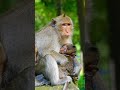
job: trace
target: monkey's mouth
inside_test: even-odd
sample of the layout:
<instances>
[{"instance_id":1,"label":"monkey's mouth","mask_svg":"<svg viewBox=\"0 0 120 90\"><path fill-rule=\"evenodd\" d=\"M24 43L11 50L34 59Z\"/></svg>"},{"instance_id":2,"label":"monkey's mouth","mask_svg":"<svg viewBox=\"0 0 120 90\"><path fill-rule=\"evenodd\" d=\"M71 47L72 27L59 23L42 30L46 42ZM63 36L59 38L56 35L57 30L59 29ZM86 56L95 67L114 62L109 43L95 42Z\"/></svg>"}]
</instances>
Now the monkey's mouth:
<instances>
[{"instance_id":1,"label":"monkey's mouth","mask_svg":"<svg viewBox=\"0 0 120 90\"><path fill-rule=\"evenodd\" d=\"M61 35L65 38L66 38L70 36L71 35Z\"/></svg>"}]
</instances>

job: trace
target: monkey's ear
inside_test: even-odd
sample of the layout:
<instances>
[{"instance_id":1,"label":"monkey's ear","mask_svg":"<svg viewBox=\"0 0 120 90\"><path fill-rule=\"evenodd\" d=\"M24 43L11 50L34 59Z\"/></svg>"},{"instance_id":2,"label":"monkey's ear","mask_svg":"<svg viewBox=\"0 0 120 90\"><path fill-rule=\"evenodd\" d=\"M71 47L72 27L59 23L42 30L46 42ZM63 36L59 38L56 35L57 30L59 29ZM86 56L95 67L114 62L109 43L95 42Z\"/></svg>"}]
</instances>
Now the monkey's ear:
<instances>
[{"instance_id":1,"label":"monkey's ear","mask_svg":"<svg viewBox=\"0 0 120 90\"><path fill-rule=\"evenodd\" d=\"M52 19L51 24L52 27L55 27L56 21L57 20Z\"/></svg>"}]
</instances>

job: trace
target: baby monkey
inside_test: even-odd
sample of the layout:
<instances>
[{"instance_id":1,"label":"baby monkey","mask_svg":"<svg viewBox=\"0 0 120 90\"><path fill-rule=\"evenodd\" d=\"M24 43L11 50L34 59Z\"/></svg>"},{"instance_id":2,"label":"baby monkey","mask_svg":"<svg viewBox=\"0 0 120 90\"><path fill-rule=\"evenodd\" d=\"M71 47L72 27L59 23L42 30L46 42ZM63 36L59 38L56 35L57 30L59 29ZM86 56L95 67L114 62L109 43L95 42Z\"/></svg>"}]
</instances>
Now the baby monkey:
<instances>
[{"instance_id":1,"label":"baby monkey","mask_svg":"<svg viewBox=\"0 0 120 90\"><path fill-rule=\"evenodd\" d=\"M72 77L73 81L73 82L77 81L79 73L81 68L80 64L77 60L75 56L76 56L76 47L72 44L68 43L66 44L65 44L61 47L60 52L60 53L65 55L68 59L68 63L66 64L64 65L66 66L63 66L59 65L60 78L62 78L63 75L67 75Z\"/></svg>"}]
</instances>

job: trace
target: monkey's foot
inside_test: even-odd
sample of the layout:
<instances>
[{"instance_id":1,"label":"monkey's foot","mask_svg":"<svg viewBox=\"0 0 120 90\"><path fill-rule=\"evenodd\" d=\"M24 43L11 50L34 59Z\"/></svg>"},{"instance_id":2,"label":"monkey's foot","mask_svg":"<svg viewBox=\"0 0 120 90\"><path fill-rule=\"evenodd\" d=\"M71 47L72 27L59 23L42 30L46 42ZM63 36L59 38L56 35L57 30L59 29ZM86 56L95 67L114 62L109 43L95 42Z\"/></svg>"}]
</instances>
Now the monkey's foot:
<instances>
[{"instance_id":1,"label":"monkey's foot","mask_svg":"<svg viewBox=\"0 0 120 90\"><path fill-rule=\"evenodd\" d=\"M40 86L44 85L43 84L42 82L35 82L35 87Z\"/></svg>"},{"instance_id":2,"label":"monkey's foot","mask_svg":"<svg viewBox=\"0 0 120 90\"><path fill-rule=\"evenodd\" d=\"M36 77L37 81L35 81L35 86L36 86L49 85L50 83L50 81L46 80L43 75L43 74L38 75Z\"/></svg>"},{"instance_id":3,"label":"monkey's foot","mask_svg":"<svg viewBox=\"0 0 120 90\"><path fill-rule=\"evenodd\" d=\"M62 78L61 77L60 82L62 82L62 83L58 85L60 85L64 84L68 82L68 83L72 82L72 78L70 76L66 76Z\"/></svg>"},{"instance_id":4,"label":"monkey's foot","mask_svg":"<svg viewBox=\"0 0 120 90\"><path fill-rule=\"evenodd\" d=\"M72 78L70 76L66 76L67 78L67 82L72 82Z\"/></svg>"}]
</instances>

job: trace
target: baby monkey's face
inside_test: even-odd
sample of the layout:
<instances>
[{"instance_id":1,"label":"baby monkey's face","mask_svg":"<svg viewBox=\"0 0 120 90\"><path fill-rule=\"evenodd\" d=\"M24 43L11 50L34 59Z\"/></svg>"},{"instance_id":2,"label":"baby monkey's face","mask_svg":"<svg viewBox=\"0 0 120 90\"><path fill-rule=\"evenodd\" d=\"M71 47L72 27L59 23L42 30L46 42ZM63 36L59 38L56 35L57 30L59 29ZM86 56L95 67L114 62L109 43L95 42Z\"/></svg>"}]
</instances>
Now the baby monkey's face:
<instances>
[{"instance_id":1,"label":"baby monkey's face","mask_svg":"<svg viewBox=\"0 0 120 90\"><path fill-rule=\"evenodd\" d=\"M63 45L60 50L60 53L63 54L70 55L71 56L75 56L76 51L76 47L72 44L68 44L70 43Z\"/></svg>"}]
</instances>

